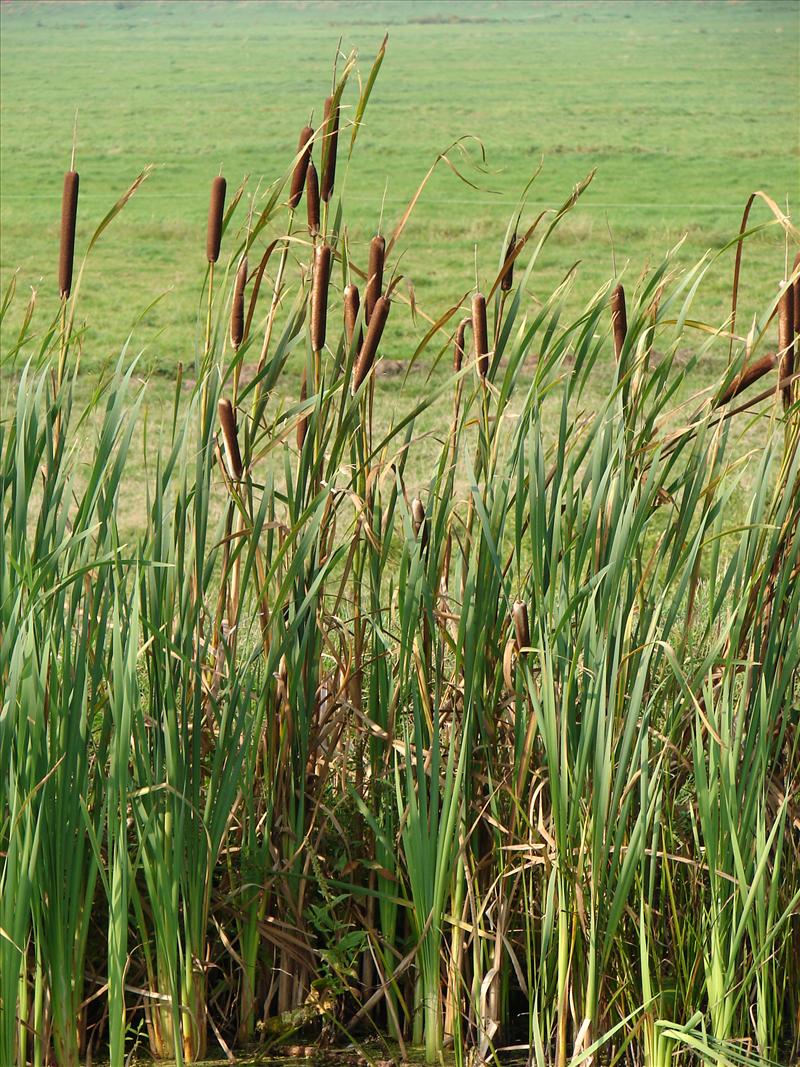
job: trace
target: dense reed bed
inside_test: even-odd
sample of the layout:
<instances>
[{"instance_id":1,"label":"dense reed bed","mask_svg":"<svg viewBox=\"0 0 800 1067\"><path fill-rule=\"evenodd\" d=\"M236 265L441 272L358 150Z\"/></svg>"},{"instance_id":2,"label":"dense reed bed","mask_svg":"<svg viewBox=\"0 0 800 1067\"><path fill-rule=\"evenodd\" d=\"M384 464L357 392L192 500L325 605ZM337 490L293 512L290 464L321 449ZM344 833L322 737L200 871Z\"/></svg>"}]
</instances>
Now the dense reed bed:
<instances>
[{"instance_id":1,"label":"dense reed bed","mask_svg":"<svg viewBox=\"0 0 800 1067\"><path fill-rule=\"evenodd\" d=\"M411 309L422 329L417 351L454 370L407 412L375 373L409 300L397 274L405 215L357 257L348 244L342 189L383 51L351 102L352 58L340 73L318 129L303 128L286 172L245 210L220 176L211 184L205 288L194 364L179 365L166 443L150 454L145 485L125 479L143 393L126 344L112 374L80 405L79 283L71 284L78 175L66 180L58 317L40 331L33 303L5 357L18 374L14 406L0 427L3 552L0 556L0 1062L72 1065L107 1055L120 1066L133 1048L187 1064L213 1051L386 1037L401 1057L419 1045L427 1062L565 1064L791 1063L800 1049L800 484L797 265L767 308L749 308L738 270L749 235L736 236L735 306L753 317L747 335L694 322L691 306L715 257L677 275L668 258L622 289L615 277L569 322L562 309L573 275L544 300L529 297L541 252L583 190L522 228L525 208L497 238L496 269L447 309ZM433 404L440 413L437 462L410 481L420 415ZM120 538L118 508L129 493L146 495L148 521L135 542ZM709 381L703 354L723 339L731 353L724 375ZM772 203L772 222L795 244L798 232ZM598 375L611 382L600 404L585 399ZM758 448L741 449L744 426L757 427ZM102 221L94 243L139 181ZM277 399L291 375L293 402Z\"/></svg>"}]
</instances>

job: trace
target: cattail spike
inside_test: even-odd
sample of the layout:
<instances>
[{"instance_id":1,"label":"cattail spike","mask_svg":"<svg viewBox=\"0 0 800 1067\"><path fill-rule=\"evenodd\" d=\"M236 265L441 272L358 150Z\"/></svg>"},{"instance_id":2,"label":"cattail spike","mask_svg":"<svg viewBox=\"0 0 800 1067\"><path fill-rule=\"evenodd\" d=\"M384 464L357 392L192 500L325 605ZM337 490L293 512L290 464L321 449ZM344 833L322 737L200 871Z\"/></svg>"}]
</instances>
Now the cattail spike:
<instances>
[{"instance_id":1,"label":"cattail spike","mask_svg":"<svg viewBox=\"0 0 800 1067\"><path fill-rule=\"evenodd\" d=\"M794 285L788 285L784 291L780 300L778 312L778 352L780 357L779 378L782 382L791 377L794 371L794 336L795 332L794 315ZM792 399L792 383L788 380L781 388L784 410L788 409L791 405Z\"/></svg>"},{"instance_id":2,"label":"cattail spike","mask_svg":"<svg viewBox=\"0 0 800 1067\"><path fill-rule=\"evenodd\" d=\"M79 176L76 171L72 170L65 173L62 198L59 267L59 294L63 299L70 295L73 273L74 253L79 183Z\"/></svg>"},{"instance_id":3,"label":"cattail spike","mask_svg":"<svg viewBox=\"0 0 800 1067\"><path fill-rule=\"evenodd\" d=\"M372 238L370 245L368 271L368 277L365 300L365 322L369 324L373 309L382 292L385 251L385 239L379 234Z\"/></svg>"},{"instance_id":4,"label":"cattail spike","mask_svg":"<svg viewBox=\"0 0 800 1067\"><path fill-rule=\"evenodd\" d=\"M530 647L530 640L527 605L523 602L518 600L514 602L512 609L512 616L515 632L515 640L517 651L520 652Z\"/></svg>"},{"instance_id":5,"label":"cattail spike","mask_svg":"<svg viewBox=\"0 0 800 1067\"><path fill-rule=\"evenodd\" d=\"M793 285L793 314L795 338L795 358L796 364L800 359L800 253L795 257L792 274L796 275Z\"/></svg>"},{"instance_id":6,"label":"cattail spike","mask_svg":"<svg viewBox=\"0 0 800 1067\"><path fill-rule=\"evenodd\" d=\"M330 276L332 255L330 245L324 244L317 248L315 255L312 291L312 310L311 333L312 348L316 352L321 352L325 344L326 331L328 291Z\"/></svg>"},{"instance_id":7,"label":"cattail spike","mask_svg":"<svg viewBox=\"0 0 800 1067\"><path fill-rule=\"evenodd\" d=\"M326 99L324 107L324 127L325 133L323 139L322 157L323 161L321 187L321 199L327 203L330 199L333 192L335 176L338 141L339 115L339 107L334 105L334 98L331 96Z\"/></svg>"},{"instance_id":8,"label":"cattail spike","mask_svg":"<svg viewBox=\"0 0 800 1067\"><path fill-rule=\"evenodd\" d=\"M622 285L618 285L612 292L611 301L612 325L615 358L619 363L627 332L627 318L625 298L625 292Z\"/></svg>"},{"instance_id":9,"label":"cattail spike","mask_svg":"<svg viewBox=\"0 0 800 1067\"><path fill-rule=\"evenodd\" d=\"M244 296L248 270L247 256L243 256L236 275L231 313L230 331L231 341L234 350L238 350L243 340L244 334Z\"/></svg>"},{"instance_id":10,"label":"cattail spike","mask_svg":"<svg viewBox=\"0 0 800 1067\"><path fill-rule=\"evenodd\" d=\"M316 236L320 229L320 195L317 171L312 160L308 165L306 176L306 192L308 228L311 235Z\"/></svg>"},{"instance_id":11,"label":"cattail spike","mask_svg":"<svg viewBox=\"0 0 800 1067\"><path fill-rule=\"evenodd\" d=\"M454 370L458 373L462 368L465 352L465 336L466 330L472 323L471 318L465 317L459 324L455 335L454 358Z\"/></svg>"},{"instance_id":12,"label":"cattail spike","mask_svg":"<svg viewBox=\"0 0 800 1067\"><path fill-rule=\"evenodd\" d=\"M290 208L296 208L301 199L311 154L314 131L310 126L305 126L301 131L298 143L298 149L299 157L294 169L292 177L289 201Z\"/></svg>"},{"instance_id":13,"label":"cattail spike","mask_svg":"<svg viewBox=\"0 0 800 1067\"><path fill-rule=\"evenodd\" d=\"M517 236L515 231L510 240L507 249L504 264L504 269L501 281L501 291L505 292L510 291L513 285L514 260L511 258L516 250L517 244Z\"/></svg>"},{"instance_id":14,"label":"cattail spike","mask_svg":"<svg viewBox=\"0 0 800 1067\"><path fill-rule=\"evenodd\" d=\"M726 390L714 403L715 407L722 406L728 403L739 395L752 385L774 369L778 361L776 354L768 354L742 370L740 374L736 376Z\"/></svg>"},{"instance_id":15,"label":"cattail spike","mask_svg":"<svg viewBox=\"0 0 800 1067\"><path fill-rule=\"evenodd\" d=\"M207 229L207 262L216 263L219 257L220 250L226 190L226 180L222 176L217 176L212 180Z\"/></svg>"},{"instance_id":16,"label":"cattail spike","mask_svg":"<svg viewBox=\"0 0 800 1067\"><path fill-rule=\"evenodd\" d=\"M377 350L390 311L390 300L385 296L381 296L374 307L371 321L362 345L360 353L354 369L352 387L352 393L356 393L369 373L374 363Z\"/></svg>"},{"instance_id":17,"label":"cattail spike","mask_svg":"<svg viewBox=\"0 0 800 1067\"><path fill-rule=\"evenodd\" d=\"M411 506L412 524L414 532L416 538L419 539L421 533L421 548L424 553L426 549L428 541L428 526L424 506L419 498L413 498Z\"/></svg>"},{"instance_id":18,"label":"cattail spike","mask_svg":"<svg viewBox=\"0 0 800 1067\"><path fill-rule=\"evenodd\" d=\"M475 293L472 302L472 324L478 373L481 380L486 380L490 363L489 358L488 334L485 297L480 293Z\"/></svg>"},{"instance_id":19,"label":"cattail spike","mask_svg":"<svg viewBox=\"0 0 800 1067\"><path fill-rule=\"evenodd\" d=\"M354 333L360 307L360 298L358 288L352 284L348 284L344 290L344 315L346 338L348 346L352 347ZM360 333L356 351L360 350L363 340L363 333Z\"/></svg>"},{"instance_id":20,"label":"cattail spike","mask_svg":"<svg viewBox=\"0 0 800 1067\"><path fill-rule=\"evenodd\" d=\"M219 401L218 409L222 431L231 472L236 482L242 478L243 468L238 439L235 414L230 400L224 398Z\"/></svg>"}]
</instances>

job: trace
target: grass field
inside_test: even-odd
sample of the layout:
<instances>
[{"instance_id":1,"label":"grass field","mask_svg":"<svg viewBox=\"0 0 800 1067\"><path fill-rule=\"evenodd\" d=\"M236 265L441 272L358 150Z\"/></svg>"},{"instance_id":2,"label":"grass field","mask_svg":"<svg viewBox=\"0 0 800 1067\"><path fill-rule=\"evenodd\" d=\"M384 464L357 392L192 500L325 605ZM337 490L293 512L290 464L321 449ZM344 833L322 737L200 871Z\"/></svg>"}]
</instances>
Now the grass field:
<instances>
[{"instance_id":1,"label":"grass field","mask_svg":"<svg viewBox=\"0 0 800 1067\"><path fill-rule=\"evenodd\" d=\"M251 191L272 181L288 167L311 101L328 95L335 48L358 48L365 70L388 30L388 51L357 146L358 162L345 189L356 260L382 218L390 230L438 153L462 135L476 135L486 147L486 172L466 167L473 190L441 165L424 192L399 248L409 248L399 268L413 283L418 305L436 318L455 292L465 292L493 274L507 222L530 175L544 161L522 220L559 203L594 166L598 174L537 269L531 293L546 293L580 259L579 304L612 274L612 249L631 280L686 235L679 262L687 265L735 235L748 193L762 188L782 205L799 190L798 108L800 22L797 3L775 0L753 3L415 3L10 3L2 6L2 247L0 274L4 286L18 267L20 287L35 286L44 305L54 307L61 175L69 165L75 109L78 114L77 167L81 174L78 252L106 210L147 162L159 168L97 248L81 302L90 327L83 358L88 369L114 356L139 312L164 293L137 333L144 368L169 374L195 340L208 184L221 165L232 188L247 174ZM782 238L775 232L749 246L744 278L755 306L774 291L784 265ZM697 311L721 322L729 305L730 256L716 270ZM387 356L406 359L414 332L396 316Z\"/></svg>"},{"instance_id":2,"label":"grass field","mask_svg":"<svg viewBox=\"0 0 800 1067\"><path fill-rule=\"evenodd\" d=\"M180 1067L214 1056L372 1042L356 1062L474 1067L777 1067L800 1054L800 262L800 230L791 221L798 169L797 4L15 4L2 6L3 369L0 410L0 1063L124 1066L146 1053ZM299 128L312 121L322 190L333 186L328 116L342 112L334 193L311 225L292 174ZM513 276L504 262L515 211L521 213ZM68 169L76 105L78 178ZM387 23L387 59L371 91Z\"/></svg>"}]
</instances>

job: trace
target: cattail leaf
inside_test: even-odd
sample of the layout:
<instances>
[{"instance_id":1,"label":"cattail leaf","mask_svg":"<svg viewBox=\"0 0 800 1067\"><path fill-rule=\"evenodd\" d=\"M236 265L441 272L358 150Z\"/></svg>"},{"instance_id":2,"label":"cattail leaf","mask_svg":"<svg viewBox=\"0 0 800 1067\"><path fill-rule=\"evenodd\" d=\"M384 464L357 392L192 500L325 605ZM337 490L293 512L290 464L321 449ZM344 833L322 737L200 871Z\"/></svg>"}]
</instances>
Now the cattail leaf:
<instances>
[{"instance_id":1,"label":"cattail leaf","mask_svg":"<svg viewBox=\"0 0 800 1067\"><path fill-rule=\"evenodd\" d=\"M382 42L372 66L366 83L361 92L352 123L352 129L348 156L348 160L352 155L354 146L366 109L368 102L384 58L388 41L388 32Z\"/></svg>"},{"instance_id":2,"label":"cattail leaf","mask_svg":"<svg viewBox=\"0 0 800 1067\"><path fill-rule=\"evenodd\" d=\"M93 248L106 228L123 209L141 186L151 175L155 169L153 165L148 164L103 218L91 237L87 250L87 255Z\"/></svg>"}]
</instances>

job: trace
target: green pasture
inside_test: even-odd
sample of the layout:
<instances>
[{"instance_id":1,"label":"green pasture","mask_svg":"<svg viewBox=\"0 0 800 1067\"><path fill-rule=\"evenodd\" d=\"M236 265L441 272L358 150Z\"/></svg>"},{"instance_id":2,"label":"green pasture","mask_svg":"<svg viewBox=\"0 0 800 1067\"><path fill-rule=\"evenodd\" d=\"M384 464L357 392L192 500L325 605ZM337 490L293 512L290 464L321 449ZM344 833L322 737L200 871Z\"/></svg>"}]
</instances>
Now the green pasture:
<instances>
[{"instance_id":1,"label":"green pasture","mask_svg":"<svg viewBox=\"0 0 800 1067\"><path fill-rule=\"evenodd\" d=\"M400 243L400 272L413 283L417 304L434 317L475 285L493 277L506 224L531 174L543 163L521 221L563 201L574 185L596 166L597 175L532 281L532 297L549 291L577 260L580 303L612 274L613 254L631 281L684 236L680 262L690 263L735 235L748 193L762 188L784 207L798 191L798 118L800 9L796 3L470 2L21 3L13 0L2 8L2 249L0 267L4 286L16 269L20 288L36 287L40 301L54 307L61 178L70 161L75 111L79 111L76 165L81 175L78 252L106 210L147 162L158 168L98 247L84 286L83 311L91 326L83 359L89 369L115 353L139 312L165 293L137 334L147 369L169 374L195 345L209 182L222 166L231 190L247 175L249 191L263 188L286 171L311 108L319 120L337 49L358 49L364 73L388 31L386 60L369 106L348 182L336 189L346 198L355 258L380 222L391 231L435 157L459 137L473 134L486 148L486 171L462 163L471 189L442 164L430 180ZM783 277L783 243L776 232L750 248L745 266L746 306L757 307ZM716 271L702 310L715 321L723 319L729 302L730 256ZM397 316L385 355L403 359L417 334ZM472 165L481 162L476 141L466 141ZM357 86L345 98L352 116Z\"/></svg>"}]
</instances>

